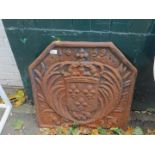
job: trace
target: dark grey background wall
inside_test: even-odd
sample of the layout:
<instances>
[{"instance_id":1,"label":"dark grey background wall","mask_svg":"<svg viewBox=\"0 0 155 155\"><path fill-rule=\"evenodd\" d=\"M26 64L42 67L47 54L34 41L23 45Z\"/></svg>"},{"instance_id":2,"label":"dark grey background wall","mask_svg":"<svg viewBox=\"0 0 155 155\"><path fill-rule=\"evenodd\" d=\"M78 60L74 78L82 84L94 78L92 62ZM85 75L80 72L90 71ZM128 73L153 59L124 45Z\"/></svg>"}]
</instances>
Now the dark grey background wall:
<instances>
[{"instance_id":1,"label":"dark grey background wall","mask_svg":"<svg viewBox=\"0 0 155 155\"><path fill-rule=\"evenodd\" d=\"M7 20L3 20L5 28L7 34L16 60L20 71L25 88L30 99L32 95L27 69L29 65L42 51L48 44L55 40L84 41L110 41L114 42L117 46L132 63L137 67L138 71L138 76L135 89L134 101L131 109L144 110L148 109L155 108L155 83L153 80L153 60L155 49L155 20L112 20L114 19L106 20L100 20L102 19L94 20L68 20L70 19L62 20Z\"/></svg>"}]
</instances>

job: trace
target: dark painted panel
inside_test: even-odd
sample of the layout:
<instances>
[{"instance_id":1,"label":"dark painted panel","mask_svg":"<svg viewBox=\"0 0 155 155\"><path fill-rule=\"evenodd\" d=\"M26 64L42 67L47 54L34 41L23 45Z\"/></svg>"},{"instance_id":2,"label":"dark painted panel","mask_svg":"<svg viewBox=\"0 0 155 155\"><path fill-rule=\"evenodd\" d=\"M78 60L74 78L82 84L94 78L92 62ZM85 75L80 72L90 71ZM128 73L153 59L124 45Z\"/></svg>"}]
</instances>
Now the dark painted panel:
<instances>
[{"instance_id":1,"label":"dark painted panel","mask_svg":"<svg viewBox=\"0 0 155 155\"><path fill-rule=\"evenodd\" d=\"M129 20L120 20L116 19L118 20L112 20L111 22L110 31L119 32L128 32L128 26Z\"/></svg>"},{"instance_id":2,"label":"dark painted panel","mask_svg":"<svg viewBox=\"0 0 155 155\"><path fill-rule=\"evenodd\" d=\"M129 20L128 31L129 32L144 33L152 32L151 31L153 25L152 24L152 20L146 19L145 20L141 19L139 20Z\"/></svg>"},{"instance_id":3,"label":"dark painted panel","mask_svg":"<svg viewBox=\"0 0 155 155\"><path fill-rule=\"evenodd\" d=\"M48 28L46 29L53 27L54 29L54 20L50 20L44 19L45 20L41 19L43 20L38 19L40 20L36 19L38 20L33 20L34 24L35 25L31 27L38 28ZM29 22L25 22L28 24L29 24ZM26 24L25 27L28 27Z\"/></svg>"},{"instance_id":4,"label":"dark painted panel","mask_svg":"<svg viewBox=\"0 0 155 155\"><path fill-rule=\"evenodd\" d=\"M5 25L6 29L8 26L9 28L14 27L22 28L23 26L23 20L16 19L18 20L12 19L6 19L2 21L5 21Z\"/></svg>"},{"instance_id":5,"label":"dark painted panel","mask_svg":"<svg viewBox=\"0 0 155 155\"><path fill-rule=\"evenodd\" d=\"M55 28L56 29L72 29L72 20L70 19L64 19L62 20L54 20Z\"/></svg>"},{"instance_id":6,"label":"dark painted panel","mask_svg":"<svg viewBox=\"0 0 155 155\"><path fill-rule=\"evenodd\" d=\"M86 20L82 19L78 20L79 19L75 19L72 21L73 25L73 29L76 30L80 30L85 31L83 30L90 31L91 25L91 20L87 19Z\"/></svg>"},{"instance_id":7,"label":"dark painted panel","mask_svg":"<svg viewBox=\"0 0 155 155\"><path fill-rule=\"evenodd\" d=\"M112 20L104 20L98 19L96 20L92 20L91 23L91 30L100 31L110 31L111 21Z\"/></svg>"}]
</instances>

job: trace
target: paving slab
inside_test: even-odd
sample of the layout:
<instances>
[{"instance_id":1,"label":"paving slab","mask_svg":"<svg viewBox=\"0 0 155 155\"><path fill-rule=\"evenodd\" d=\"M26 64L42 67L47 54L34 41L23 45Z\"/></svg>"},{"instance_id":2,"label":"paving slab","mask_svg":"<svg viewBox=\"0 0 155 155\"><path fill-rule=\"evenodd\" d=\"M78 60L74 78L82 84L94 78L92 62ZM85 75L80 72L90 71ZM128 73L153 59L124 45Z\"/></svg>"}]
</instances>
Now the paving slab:
<instances>
[{"instance_id":1,"label":"paving slab","mask_svg":"<svg viewBox=\"0 0 155 155\"><path fill-rule=\"evenodd\" d=\"M8 119L2 132L2 135L36 135L40 134L39 128L36 121L34 106L29 104L25 104L20 107L18 108L13 108L11 113ZM23 122L23 127L21 129L17 130L15 129L14 124L19 120Z\"/></svg>"}]
</instances>

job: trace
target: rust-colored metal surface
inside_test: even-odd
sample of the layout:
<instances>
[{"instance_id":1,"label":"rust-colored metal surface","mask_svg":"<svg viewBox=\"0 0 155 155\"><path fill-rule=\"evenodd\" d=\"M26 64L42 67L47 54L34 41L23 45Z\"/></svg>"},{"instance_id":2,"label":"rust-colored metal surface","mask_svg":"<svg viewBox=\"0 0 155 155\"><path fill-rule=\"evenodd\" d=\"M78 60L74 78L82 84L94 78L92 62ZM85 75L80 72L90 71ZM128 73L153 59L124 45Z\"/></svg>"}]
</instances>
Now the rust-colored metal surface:
<instances>
[{"instance_id":1,"label":"rust-colored metal surface","mask_svg":"<svg viewBox=\"0 0 155 155\"><path fill-rule=\"evenodd\" d=\"M105 127L112 127L116 126L125 129L127 125L133 95L134 87L137 71L135 67L131 64L114 44L110 42L54 42L48 46L34 62L30 65L29 70L32 85L34 100L36 108L37 118L38 122L41 127L52 127L66 124L70 125L74 123L85 126L92 127L102 126Z\"/></svg>"}]
</instances>

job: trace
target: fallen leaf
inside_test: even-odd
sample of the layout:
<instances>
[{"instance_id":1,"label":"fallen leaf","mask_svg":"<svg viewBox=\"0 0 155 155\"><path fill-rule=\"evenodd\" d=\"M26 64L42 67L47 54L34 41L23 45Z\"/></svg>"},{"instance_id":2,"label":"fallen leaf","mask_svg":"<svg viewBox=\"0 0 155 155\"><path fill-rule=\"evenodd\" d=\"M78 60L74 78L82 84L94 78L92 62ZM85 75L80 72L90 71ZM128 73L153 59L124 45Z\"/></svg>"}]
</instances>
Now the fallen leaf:
<instances>
[{"instance_id":1,"label":"fallen leaf","mask_svg":"<svg viewBox=\"0 0 155 155\"><path fill-rule=\"evenodd\" d=\"M122 130L120 128L116 127L117 128L110 128L110 129L113 133L117 135L121 135L122 134Z\"/></svg>"},{"instance_id":2,"label":"fallen leaf","mask_svg":"<svg viewBox=\"0 0 155 155\"><path fill-rule=\"evenodd\" d=\"M75 135L79 135L78 127L77 123L73 123L72 125L68 130L68 134Z\"/></svg>"},{"instance_id":3,"label":"fallen leaf","mask_svg":"<svg viewBox=\"0 0 155 155\"><path fill-rule=\"evenodd\" d=\"M56 130L57 129L54 128L50 129L50 135L56 135Z\"/></svg>"},{"instance_id":4,"label":"fallen leaf","mask_svg":"<svg viewBox=\"0 0 155 155\"><path fill-rule=\"evenodd\" d=\"M154 135L155 135L155 129L147 129L147 133L145 134Z\"/></svg>"},{"instance_id":5,"label":"fallen leaf","mask_svg":"<svg viewBox=\"0 0 155 155\"><path fill-rule=\"evenodd\" d=\"M20 89L16 91L15 94L7 95L9 99L13 105L14 107L18 107L24 103L26 99L25 94L23 89ZM3 100L0 98L0 104L4 104Z\"/></svg>"},{"instance_id":6,"label":"fallen leaf","mask_svg":"<svg viewBox=\"0 0 155 155\"><path fill-rule=\"evenodd\" d=\"M65 135L68 133L68 128L64 127L62 129L62 134Z\"/></svg>"},{"instance_id":7,"label":"fallen leaf","mask_svg":"<svg viewBox=\"0 0 155 155\"><path fill-rule=\"evenodd\" d=\"M133 111L136 113L140 114L142 112L138 111Z\"/></svg>"},{"instance_id":8,"label":"fallen leaf","mask_svg":"<svg viewBox=\"0 0 155 155\"><path fill-rule=\"evenodd\" d=\"M106 131L107 135L113 135L113 132L110 130L108 130Z\"/></svg>"},{"instance_id":9,"label":"fallen leaf","mask_svg":"<svg viewBox=\"0 0 155 155\"><path fill-rule=\"evenodd\" d=\"M68 130L68 134L71 135L79 135L78 128L73 128L71 126Z\"/></svg>"},{"instance_id":10,"label":"fallen leaf","mask_svg":"<svg viewBox=\"0 0 155 155\"><path fill-rule=\"evenodd\" d=\"M124 132L123 134L128 135L132 135L134 129L131 127L127 127L129 128L125 131Z\"/></svg>"},{"instance_id":11,"label":"fallen leaf","mask_svg":"<svg viewBox=\"0 0 155 155\"><path fill-rule=\"evenodd\" d=\"M89 135L91 133L91 129L89 128L84 127L80 127L79 130L79 134L84 135Z\"/></svg>"},{"instance_id":12,"label":"fallen leaf","mask_svg":"<svg viewBox=\"0 0 155 155\"><path fill-rule=\"evenodd\" d=\"M10 99L11 100L12 97L13 104L14 107L18 107L22 105L25 101L26 99L24 91L22 89L18 89L20 90L17 90L15 94L13 95L12 96ZM13 102L13 100L14 100L14 101Z\"/></svg>"},{"instance_id":13,"label":"fallen leaf","mask_svg":"<svg viewBox=\"0 0 155 155\"><path fill-rule=\"evenodd\" d=\"M147 111L142 111L142 115L143 114L147 113Z\"/></svg>"},{"instance_id":14,"label":"fallen leaf","mask_svg":"<svg viewBox=\"0 0 155 155\"><path fill-rule=\"evenodd\" d=\"M62 135L71 134L73 133L69 133L68 129L69 131L68 127L63 126L59 126L58 128L57 126L55 130L57 135ZM54 130L53 131L54 133ZM73 131L72 130L72 132L73 132Z\"/></svg>"},{"instance_id":15,"label":"fallen leaf","mask_svg":"<svg viewBox=\"0 0 155 155\"><path fill-rule=\"evenodd\" d=\"M45 135L49 135L51 131L50 128L40 128L40 130L41 134Z\"/></svg>"},{"instance_id":16,"label":"fallen leaf","mask_svg":"<svg viewBox=\"0 0 155 155\"><path fill-rule=\"evenodd\" d=\"M134 129L134 130L132 134L135 135L143 135L144 134L142 129L138 126Z\"/></svg>"},{"instance_id":17,"label":"fallen leaf","mask_svg":"<svg viewBox=\"0 0 155 155\"><path fill-rule=\"evenodd\" d=\"M105 129L101 127L98 127L97 129L99 134L102 135L106 135L107 134Z\"/></svg>"},{"instance_id":18,"label":"fallen leaf","mask_svg":"<svg viewBox=\"0 0 155 155\"><path fill-rule=\"evenodd\" d=\"M24 121L20 119L18 119L14 121L12 125L13 129L15 130L19 130L23 128L24 126Z\"/></svg>"},{"instance_id":19,"label":"fallen leaf","mask_svg":"<svg viewBox=\"0 0 155 155\"><path fill-rule=\"evenodd\" d=\"M62 127L60 126L56 128L56 133L57 135L61 135L62 133Z\"/></svg>"},{"instance_id":20,"label":"fallen leaf","mask_svg":"<svg viewBox=\"0 0 155 155\"><path fill-rule=\"evenodd\" d=\"M92 129L91 134L92 135L99 135L98 130L96 129Z\"/></svg>"}]
</instances>

